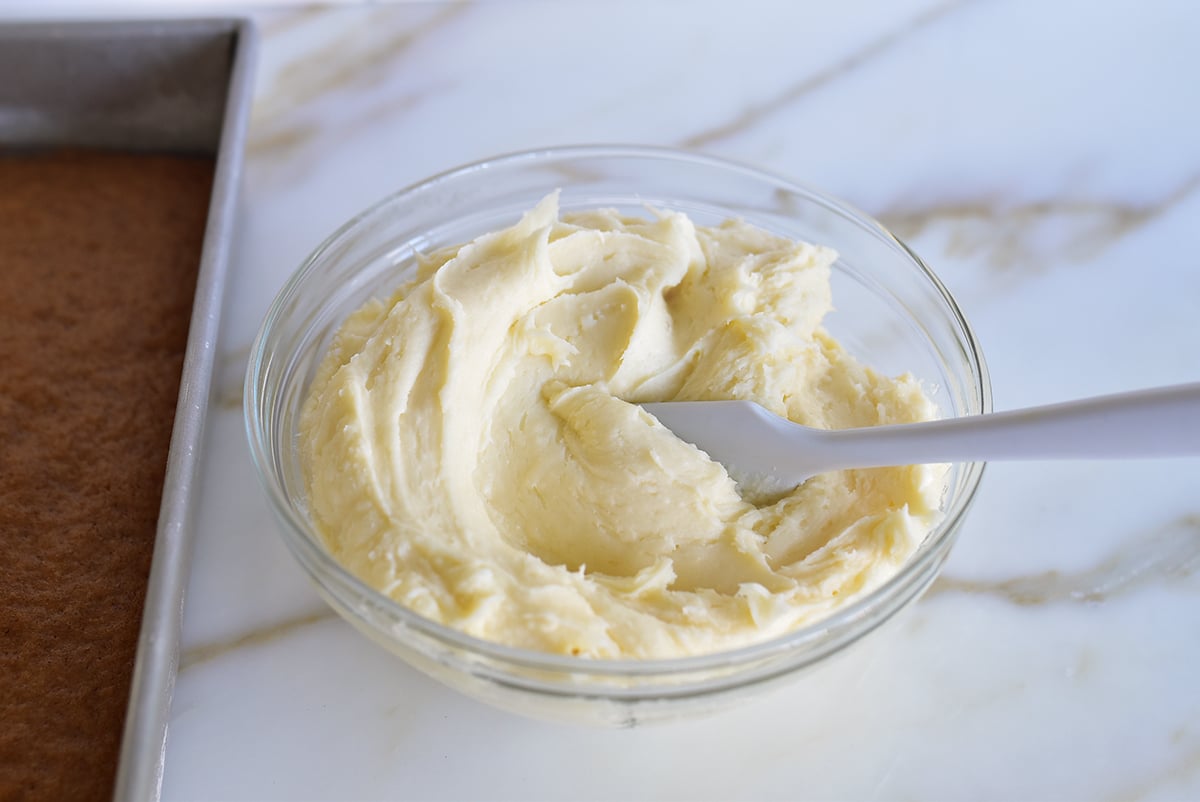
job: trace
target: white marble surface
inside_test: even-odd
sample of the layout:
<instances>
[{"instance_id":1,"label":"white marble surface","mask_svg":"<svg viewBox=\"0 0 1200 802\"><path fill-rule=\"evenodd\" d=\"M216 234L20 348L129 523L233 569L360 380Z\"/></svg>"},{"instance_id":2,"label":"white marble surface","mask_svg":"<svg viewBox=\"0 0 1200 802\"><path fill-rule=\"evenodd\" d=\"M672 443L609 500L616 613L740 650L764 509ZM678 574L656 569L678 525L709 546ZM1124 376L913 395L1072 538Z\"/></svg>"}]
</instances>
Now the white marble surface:
<instances>
[{"instance_id":1,"label":"white marble surface","mask_svg":"<svg viewBox=\"0 0 1200 802\"><path fill-rule=\"evenodd\" d=\"M690 147L757 165L824 189L880 217L924 256L959 298L984 347L999 409L1098 393L1200 379L1200 10L1191 2L827 2L575 0L261 9L262 57L221 348L218 397L209 422L194 565L185 609L184 653L169 724L163 799L810 799L1183 800L1200 796L1200 460L992 466L942 580L880 638L824 672L751 705L706 720L627 731L592 730L525 720L460 697L396 661L328 611L283 547L250 463L242 427L241 384L249 344L273 295L305 255L343 220L385 194L444 168L502 152L552 144L613 141Z\"/></svg>"}]
</instances>

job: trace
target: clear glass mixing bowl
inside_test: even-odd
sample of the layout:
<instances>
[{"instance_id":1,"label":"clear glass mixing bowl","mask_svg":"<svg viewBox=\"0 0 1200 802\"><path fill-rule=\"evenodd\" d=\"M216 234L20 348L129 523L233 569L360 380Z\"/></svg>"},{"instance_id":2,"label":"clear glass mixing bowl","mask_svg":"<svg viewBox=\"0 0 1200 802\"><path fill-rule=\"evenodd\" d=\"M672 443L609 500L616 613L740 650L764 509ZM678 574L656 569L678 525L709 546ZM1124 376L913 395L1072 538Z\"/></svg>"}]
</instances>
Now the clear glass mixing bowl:
<instances>
[{"instance_id":1,"label":"clear glass mixing bowl","mask_svg":"<svg viewBox=\"0 0 1200 802\"><path fill-rule=\"evenodd\" d=\"M942 501L944 518L895 577L820 622L767 642L727 652L670 660L596 660L527 651L477 639L423 618L365 585L330 557L310 521L295 441L299 410L311 378L333 334L347 315L373 296L385 294L415 272L415 256L512 224L547 193L560 188L563 211L611 206L636 215L649 206L686 212L699 225L714 225L734 216L780 235L834 247L840 254L832 272L834 310L825 327L862 361L889 375L910 372L919 378L945 417L990 411L990 389L984 362L969 326L947 289L915 254L868 216L825 195L752 168L686 152L640 147L591 146L548 149L498 157L447 172L392 195L348 222L316 249L279 293L268 313L250 354L244 401L247 430L253 458L288 546L331 605L361 631L429 675L484 701L525 714L625 726L684 713L704 712L737 700L826 661L887 621L930 586L949 552L982 476L983 463L952 465Z\"/></svg>"}]
</instances>

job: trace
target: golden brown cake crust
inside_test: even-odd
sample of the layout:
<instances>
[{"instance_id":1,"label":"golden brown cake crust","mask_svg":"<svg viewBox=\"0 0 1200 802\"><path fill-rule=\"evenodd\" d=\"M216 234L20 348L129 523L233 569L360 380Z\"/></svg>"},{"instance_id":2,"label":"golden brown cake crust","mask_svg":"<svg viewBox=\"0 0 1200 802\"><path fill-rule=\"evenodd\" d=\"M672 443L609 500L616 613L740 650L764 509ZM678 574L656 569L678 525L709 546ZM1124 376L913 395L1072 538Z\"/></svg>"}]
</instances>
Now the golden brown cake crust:
<instances>
[{"instance_id":1,"label":"golden brown cake crust","mask_svg":"<svg viewBox=\"0 0 1200 802\"><path fill-rule=\"evenodd\" d=\"M212 158L82 151L53 151L0 157L0 616L0 799L107 799L111 796L172 425L212 179Z\"/></svg>"}]
</instances>

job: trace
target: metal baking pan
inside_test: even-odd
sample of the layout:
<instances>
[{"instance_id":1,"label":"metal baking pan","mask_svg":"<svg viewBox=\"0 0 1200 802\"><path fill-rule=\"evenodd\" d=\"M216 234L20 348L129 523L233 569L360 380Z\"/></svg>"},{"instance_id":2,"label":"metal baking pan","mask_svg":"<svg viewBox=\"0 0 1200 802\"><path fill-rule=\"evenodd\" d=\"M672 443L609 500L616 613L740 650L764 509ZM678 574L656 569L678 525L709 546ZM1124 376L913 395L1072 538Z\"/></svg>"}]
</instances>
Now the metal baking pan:
<instances>
[{"instance_id":1,"label":"metal baking pan","mask_svg":"<svg viewBox=\"0 0 1200 802\"><path fill-rule=\"evenodd\" d=\"M209 401L247 123L252 95L257 39L252 23L243 19L56 22L0 25L0 148L76 146L214 154L215 171L157 527L114 792L114 800L158 799L160 793L167 720L177 668L184 593L189 571L195 500L193 494Z\"/></svg>"}]
</instances>

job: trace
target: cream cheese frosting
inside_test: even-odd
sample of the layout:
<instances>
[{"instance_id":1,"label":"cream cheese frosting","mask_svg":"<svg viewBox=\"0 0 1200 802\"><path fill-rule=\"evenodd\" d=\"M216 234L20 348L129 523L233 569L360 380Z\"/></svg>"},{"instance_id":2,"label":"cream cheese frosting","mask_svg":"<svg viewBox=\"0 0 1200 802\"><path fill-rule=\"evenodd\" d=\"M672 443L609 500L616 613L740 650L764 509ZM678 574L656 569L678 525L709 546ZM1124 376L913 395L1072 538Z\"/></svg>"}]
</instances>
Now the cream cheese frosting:
<instances>
[{"instance_id":1,"label":"cream cheese frosting","mask_svg":"<svg viewBox=\"0 0 1200 802\"><path fill-rule=\"evenodd\" d=\"M513 226L422 258L416 277L386 298L373 299L345 320L317 371L299 419L300 453L313 521L334 558L374 588L424 616L475 636L517 647L597 658L668 658L726 650L771 638L818 619L894 575L935 523L946 472L935 465L843 471L817 476L783 497L751 503L719 464L675 436L636 404L651 400L749 399L804 425L839 428L928 420L936 410L912 376L886 378L855 360L821 326L831 306L831 249L783 238L734 219L714 227L698 227L683 213L655 211L642 218L604 209L559 215L557 195L547 197Z\"/></svg>"}]
</instances>

